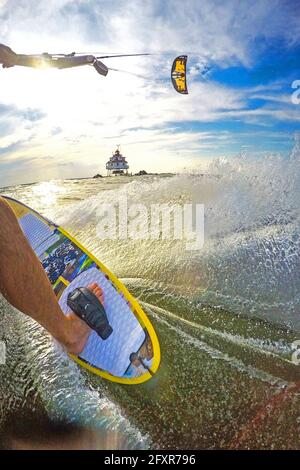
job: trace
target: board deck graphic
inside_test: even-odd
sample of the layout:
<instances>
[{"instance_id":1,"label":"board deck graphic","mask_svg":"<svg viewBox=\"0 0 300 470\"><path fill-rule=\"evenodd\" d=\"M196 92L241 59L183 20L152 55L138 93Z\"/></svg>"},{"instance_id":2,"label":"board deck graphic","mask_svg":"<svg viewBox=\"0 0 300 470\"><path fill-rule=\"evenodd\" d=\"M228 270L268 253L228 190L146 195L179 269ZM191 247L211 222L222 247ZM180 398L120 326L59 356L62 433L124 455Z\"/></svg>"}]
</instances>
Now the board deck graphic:
<instances>
[{"instance_id":1,"label":"board deck graphic","mask_svg":"<svg viewBox=\"0 0 300 470\"><path fill-rule=\"evenodd\" d=\"M157 336L151 322L138 303L125 287L108 269L62 228L53 223L25 205L13 199L4 197L12 208L26 237L39 259L52 285L62 311L66 314L70 312L67 302L68 293L79 287L87 287L94 283L98 284L104 292L104 307L113 331L108 339L102 340L95 331L91 332L84 349L79 356L69 355L83 367L94 373L112 381L127 384L138 384L148 380L157 372L160 362L160 348Z\"/></svg>"}]
</instances>

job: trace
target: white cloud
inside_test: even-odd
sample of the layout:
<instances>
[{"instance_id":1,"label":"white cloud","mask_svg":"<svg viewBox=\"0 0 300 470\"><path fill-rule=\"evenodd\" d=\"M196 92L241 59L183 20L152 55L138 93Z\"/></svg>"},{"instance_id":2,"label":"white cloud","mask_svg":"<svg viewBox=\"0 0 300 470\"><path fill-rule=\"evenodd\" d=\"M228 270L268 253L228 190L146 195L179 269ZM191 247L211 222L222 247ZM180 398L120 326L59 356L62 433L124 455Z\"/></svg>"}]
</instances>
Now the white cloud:
<instances>
[{"instance_id":1,"label":"white cloud","mask_svg":"<svg viewBox=\"0 0 300 470\"><path fill-rule=\"evenodd\" d=\"M271 38L280 37L290 44L299 41L299 5L279 0L262 0L253 5L252 0L228 0L223 2L208 0L190 0L183 3L182 0L154 0L145 2L141 0L113 0L107 1L89 0L85 1L75 0L49 0L45 3L38 0L10 0L2 9L1 21L6 30L1 36L15 47L21 47L26 50L40 52L40 48L58 47L67 48L95 47L101 50L111 50L126 51L130 50L177 51L198 53L200 58L207 57L218 62L230 63L238 61L249 64L257 46L254 40L258 35L263 35L266 41Z\"/></svg>"}]
</instances>

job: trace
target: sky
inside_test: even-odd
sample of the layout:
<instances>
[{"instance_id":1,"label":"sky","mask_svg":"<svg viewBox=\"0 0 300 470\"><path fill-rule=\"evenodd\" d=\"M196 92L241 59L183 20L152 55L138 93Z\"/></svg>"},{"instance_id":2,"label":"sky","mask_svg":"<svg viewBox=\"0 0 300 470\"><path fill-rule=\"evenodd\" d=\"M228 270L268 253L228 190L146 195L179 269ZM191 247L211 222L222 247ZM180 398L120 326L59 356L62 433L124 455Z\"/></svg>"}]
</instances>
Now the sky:
<instances>
[{"instance_id":1,"label":"sky","mask_svg":"<svg viewBox=\"0 0 300 470\"><path fill-rule=\"evenodd\" d=\"M118 144L129 162L131 171L186 171L200 167L216 157L230 158L241 153L253 158L276 152L288 156L293 144L293 136L300 128L300 105L292 102L293 82L300 79L300 0L84 0L0 0L0 42L20 53L68 53L72 52L119 53L152 53L152 56L103 60L107 66L120 69L125 72L109 71L107 77L101 77L89 66L68 70L39 70L16 67L0 70L0 187L49 179L92 176L96 173L106 174L104 165ZM180 54L188 54L188 95L178 95L170 83L170 72L173 59Z\"/></svg>"}]
</instances>

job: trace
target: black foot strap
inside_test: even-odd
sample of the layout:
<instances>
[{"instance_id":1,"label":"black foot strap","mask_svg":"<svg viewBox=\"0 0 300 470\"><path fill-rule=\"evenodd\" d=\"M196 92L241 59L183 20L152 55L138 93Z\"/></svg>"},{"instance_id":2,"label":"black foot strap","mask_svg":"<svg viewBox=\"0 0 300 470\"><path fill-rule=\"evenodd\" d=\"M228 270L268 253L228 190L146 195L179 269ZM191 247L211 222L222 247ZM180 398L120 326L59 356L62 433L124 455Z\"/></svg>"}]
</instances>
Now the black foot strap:
<instances>
[{"instance_id":1,"label":"black foot strap","mask_svg":"<svg viewBox=\"0 0 300 470\"><path fill-rule=\"evenodd\" d=\"M105 340L112 334L113 330L109 323L105 310L103 306L95 294L91 292L88 288L83 287L77 288L68 295L67 304L77 316L79 316L82 320L86 322L91 329L95 330L100 337Z\"/></svg>"}]
</instances>

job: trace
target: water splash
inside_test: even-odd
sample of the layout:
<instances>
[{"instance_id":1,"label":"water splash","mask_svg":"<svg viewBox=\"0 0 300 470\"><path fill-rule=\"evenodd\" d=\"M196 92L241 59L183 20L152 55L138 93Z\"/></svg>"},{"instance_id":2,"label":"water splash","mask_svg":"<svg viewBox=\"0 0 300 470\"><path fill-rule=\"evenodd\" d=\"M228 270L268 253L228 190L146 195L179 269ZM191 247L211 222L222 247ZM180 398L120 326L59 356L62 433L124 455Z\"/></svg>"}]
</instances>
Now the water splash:
<instances>
[{"instance_id":1,"label":"water splash","mask_svg":"<svg viewBox=\"0 0 300 470\"><path fill-rule=\"evenodd\" d=\"M205 173L184 174L166 178L150 177L131 180L125 185L121 185L120 179L110 179L100 183L100 191L92 196L68 206L68 210L58 207L55 214L58 221L70 230L118 274L124 277L138 277L146 279L159 279L166 284L175 284L183 293L188 285L192 286L199 303L221 307L235 312L267 319L300 330L300 233L300 169L299 146L296 142L290 156L268 155L258 158L241 156L230 159L216 159L210 164ZM96 233L97 213L100 204L118 202L126 197L128 204L141 202L149 208L153 203L181 204L190 203L205 203L205 247L200 251L186 252L184 242L175 240L146 241L116 240L99 240Z\"/></svg>"},{"instance_id":2,"label":"water splash","mask_svg":"<svg viewBox=\"0 0 300 470\"><path fill-rule=\"evenodd\" d=\"M3 326L15 357L2 376L0 410L28 405L33 407L44 406L50 416L121 431L125 429L133 446L147 446L147 432L158 445L173 448L192 445L196 447L223 447L239 427L273 391L297 379L298 370L290 364L291 344L300 328L299 313L300 302L299 215L300 170L299 145L295 146L290 156L268 155L258 158L243 155L236 158L215 160L205 169L171 177L105 178L101 180L59 181L43 187L9 188L8 192L64 226L117 275L125 280L131 291L146 306L162 343L163 361L158 382L151 381L143 387L130 390L94 382L69 361L65 362L59 351L49 347L49 342L28 322L18 321L12 328L7 318ZM191 202L205 204L206 238L204 249L187 253L181 240L99 240L96 235L98 204L118 201L126 196L128 203L143 203L148 207L154 203L181 204ZM44 192L50 188L56 203L47 206ZM131 422L122 417L116 402L121 403ZM287 430L282 430L283 445L292 440ZM295 421L299 413L296 405L290 420ZM295 332L288 332L277 324L290 327ZM269 437L273 439L275 433L270 428ZM188 410L185 403L188 395L190 399Z\"/></svg>"}]
</instances>

